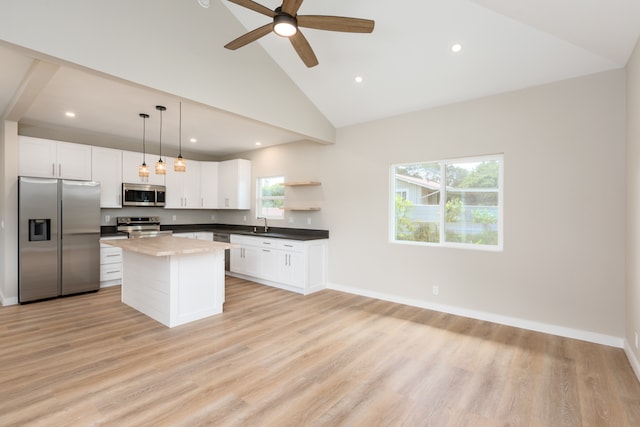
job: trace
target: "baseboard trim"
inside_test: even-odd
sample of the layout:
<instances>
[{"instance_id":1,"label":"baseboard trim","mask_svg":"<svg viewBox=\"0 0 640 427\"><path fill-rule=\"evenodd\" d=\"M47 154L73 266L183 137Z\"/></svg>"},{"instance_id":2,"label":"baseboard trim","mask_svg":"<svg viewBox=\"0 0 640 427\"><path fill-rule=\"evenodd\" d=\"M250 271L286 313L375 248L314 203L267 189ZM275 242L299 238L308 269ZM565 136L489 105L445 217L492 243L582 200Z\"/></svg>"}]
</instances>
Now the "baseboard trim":
<instances>
[{"instance_id":1,"label":"baseboard trim","mask_svg":"<svg viewBox=\"0 0 640 427\"><path fill-rule=\"evenodd\" d=\"M587 331L569 328L507 316L498 315L491 313L438 304L389 294L340 285L333 283L327 283L327 288L348 293L372 298L451 314L529 330L569 338L620 348L625 348L624 338Z\"/></svg>"},{"instance_id":2,"label":"baseboard trim","mask_svg":"<svg viewBox=\"0 0 640 427\"><path fill-rule=\"evenodd\" d=\"M17 305L18 303L18 298L16 297L9 298L5 297L3 293L0 290L0 305L3 306Z\"/></svg>"},{"instance_id":3,"label":"baseboard trim","mask_svg":"<svg viewBox=\"0 0 640 427\"><path fill-rule=\"evenodd\" d=\"M630 343L625 339L624 342L624 350L626 355L635 374L640 382L640 362L633 352L632 348Z\"/></svg>"}]
</instances>

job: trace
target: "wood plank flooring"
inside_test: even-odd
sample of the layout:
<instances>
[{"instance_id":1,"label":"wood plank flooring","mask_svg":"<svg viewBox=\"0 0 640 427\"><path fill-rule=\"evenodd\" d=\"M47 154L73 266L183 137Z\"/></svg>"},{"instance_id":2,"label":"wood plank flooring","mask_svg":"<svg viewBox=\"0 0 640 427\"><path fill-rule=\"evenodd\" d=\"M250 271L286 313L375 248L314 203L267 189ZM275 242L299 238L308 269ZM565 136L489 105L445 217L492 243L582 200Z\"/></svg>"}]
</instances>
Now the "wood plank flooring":
<instances>
[{"instance_id":1,"label":"wood plank flooring","mask_svg":"<svg viewBox=\"0 0 640 427\"><path fill-rule=\"evenodd\" d=\"M224 314L170 329L120 303L120 287L102 289L98 293L0 309L0 426L459 426L640 426L640 386L622 350L327 290L306 297L227 276L227 300Z\"/></svg>"}]
</instances>

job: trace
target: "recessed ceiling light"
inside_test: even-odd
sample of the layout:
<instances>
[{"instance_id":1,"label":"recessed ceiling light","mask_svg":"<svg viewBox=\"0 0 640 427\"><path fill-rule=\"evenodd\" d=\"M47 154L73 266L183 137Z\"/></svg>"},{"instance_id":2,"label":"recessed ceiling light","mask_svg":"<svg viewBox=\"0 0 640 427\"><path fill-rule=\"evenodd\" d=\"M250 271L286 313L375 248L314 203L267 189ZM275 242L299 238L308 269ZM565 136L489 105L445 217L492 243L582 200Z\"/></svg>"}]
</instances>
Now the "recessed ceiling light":
<instances>
[{"instance_id":1,"label":"recessed ceiling light","mask_svg":"<svg viewBox=\"0 0 640 427\"><path fill-rule=\"evenodd\" d=\"M196 143L197 141L197 139L195 138L190 138L190 142L192 143Z\"/></svg>"},{"instance_id":2,"label":"recessed ceiling light","mask_svg":"<svg viewBox=\"0 0 640 427\"><path fill-rule=\"evenodd\" d=\"M254 144L257 146L261 146L263 144L259 141L258 141Z\"/></svg>"},{"instance_id":3,"label":"recessed ceiling light","mask_svg":"<svg viewBox=\"0 0 640 427\"><path fill-rule=\"evenodd\" d=\"M202 6L204 8L208 8L210 5L210 1L208 0L197 0L200 6Z\"/></svg>"},{"instance_id":4,"label":"recessed ceiling light","mask_svg":"<svg viewBox=\"0 0 640 427\"><path fill-rule=\"evenodd\" d=\"M68 117L75 117L75 113L70 111L66 112L65 111L65 115Z\"/></svg>"},{"instance_id":5,"label":"recessed ceiling light","mask_svg":"<svg viewBox=\"0 0 640 427\"><path fill-rule=\"evenodd\" d=\"M357 75L354 79L356 83L362 83L364 79L362 78L364 77Z\"/></svg>"},{"instance_id":6,"label":"recessed ceiling light","mask_svg":"<svg viewBox=\"0 0 640 427\"><path fill-rule=\"evenodd\" d=\"M450 51L455 54L461 53L463 47L461 43L455 43L450 46Z\"/></svg>"}]
</instances>

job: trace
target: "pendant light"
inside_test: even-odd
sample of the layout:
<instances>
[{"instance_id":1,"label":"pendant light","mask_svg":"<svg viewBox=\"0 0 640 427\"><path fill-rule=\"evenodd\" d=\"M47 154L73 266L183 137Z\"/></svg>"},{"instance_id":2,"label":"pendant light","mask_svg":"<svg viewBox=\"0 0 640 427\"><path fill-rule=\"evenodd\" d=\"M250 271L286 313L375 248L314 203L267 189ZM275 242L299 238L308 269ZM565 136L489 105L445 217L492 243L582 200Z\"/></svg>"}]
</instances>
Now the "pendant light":
<instances>
[{"instance_id":1,"label":"pendant light","mask_svg":"<svg viewBox=\"0 0 640 427\"><path fill-rule=\"evenodd\" d=\"M182 157L181 152L181 133L182 135L181 126L181 101L180 103L179 126L179 154L174 163L174 171L177 172L185 172L186 170L186 162L184 158Z\"/></svg>"},{"instance_id":2,"label":"pendant light","mask_svg":"<svg viewBox=\"0 0 640 427\"><path fill-rule=\"evenodd\" d=\"M160 111L160 132L159 137L160 145L159 152L160 150L159 156L159 160L155 164L155 171L156 175L166 175L166 164L163 162L162 157L161 147L162 141L162 112L166 110L166 107L157 104L156 109Z\"/></svg>"},{"instance_id":3,"label":"pendant light","mask_svg":"<svg viewBox=\"0 0 640 427\"><path fill-rule=\"evenodd\" d=\"M139 176L143 178L148 178L149 174L149 168L146 163L145 146L146 123L146 119L149 118L149 114L141 113L139 115L143 120L143 136L142 140L143 146L143 162L139 167L138 172Z\"/></svg>"}]
</instances>

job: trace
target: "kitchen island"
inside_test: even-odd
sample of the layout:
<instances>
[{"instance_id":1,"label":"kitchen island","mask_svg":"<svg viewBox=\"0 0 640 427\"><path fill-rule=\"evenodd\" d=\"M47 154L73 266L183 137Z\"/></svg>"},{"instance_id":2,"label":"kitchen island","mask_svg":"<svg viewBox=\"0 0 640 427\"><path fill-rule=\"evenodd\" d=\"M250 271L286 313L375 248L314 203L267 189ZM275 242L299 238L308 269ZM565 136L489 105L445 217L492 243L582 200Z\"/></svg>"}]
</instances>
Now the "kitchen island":
<instances>
[{"instance_id":1,"label":"kitchen island","mask_svg":"<svg viewBox=\"0 0 640 427\"><path fill-rule=\"evenodd\" d=\"M231 244L166 236L162 237L120 240L110 240L102 243L123 248L123 272L121 296L122 302L169 327L173 327L221 313L223 309L225 272L224 267L224 251L231 248Z\"/></svg>"}]
</instances>

